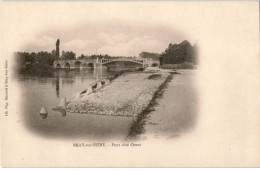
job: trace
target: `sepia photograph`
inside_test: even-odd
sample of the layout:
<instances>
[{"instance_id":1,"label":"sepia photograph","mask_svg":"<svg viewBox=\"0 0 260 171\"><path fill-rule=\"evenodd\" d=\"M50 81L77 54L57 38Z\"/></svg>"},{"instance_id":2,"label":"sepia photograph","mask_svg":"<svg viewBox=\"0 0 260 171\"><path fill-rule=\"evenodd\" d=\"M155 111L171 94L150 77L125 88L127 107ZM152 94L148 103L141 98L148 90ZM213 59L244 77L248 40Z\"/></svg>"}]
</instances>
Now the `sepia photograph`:
<instances>
[{"instance_id":1,"label":"sepia photograph","mask_svg":"<svg viewBox=\"0 0 260 171\"><path fill-rule=\"evenodd\" d=\"M193 82L197 67L197 44L192 44L186 40L180 42L169 42L179 36L169 28L161 27L168 32L156 33L157 27L148 27L141 24L118 22L98 25L92 24L82 26L80 30L72 29L68 33L61 30L52 30L40 33L36 40L25 45L24 51L18 51L14 53L15 64L16 84L20 87L23 98L21 110L25 125L29 130L46 137L56 137L63 138L84 137L90 139L103 139L110 138L122 140L141 138L145 138L147 134L152 134L154 139L163 136L174 138L187 130L191 129L196 120L198 100ZM57 41L53 36L60 37ZM45 50L54 48L51 52ZM156 44L150 44L153 40Z\"/></svg>"},{"instance_id":2,"label":"sepia photograph","mask_svg":"<svg viewBox=\"0 0 260 171\"><path fill-rule=\"evenodd\" d=\"M259 167L260 149L257 145L260 141L260 120L258 104L260 104L259 87L259 2L222 2L124 1L31 2L0 2L1 25L0 32L3 43L0 48L2 59L3 72L1 79L3 83L2 90L4 97L2 101L1 132L1 167L8 167Z\"/></svg>"}]
</instances>

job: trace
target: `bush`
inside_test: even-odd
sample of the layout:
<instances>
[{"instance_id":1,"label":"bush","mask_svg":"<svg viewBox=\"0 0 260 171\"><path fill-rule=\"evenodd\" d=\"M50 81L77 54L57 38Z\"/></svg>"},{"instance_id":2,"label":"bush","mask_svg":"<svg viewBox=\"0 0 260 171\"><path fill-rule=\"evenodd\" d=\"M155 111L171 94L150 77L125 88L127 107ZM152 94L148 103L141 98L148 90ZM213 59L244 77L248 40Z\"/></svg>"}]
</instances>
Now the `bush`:
<instances>
[{"instance_id":1,"label":"bush","mask_svg":"<svg viewBox=\"0 0 260 171\"><path fill-rule=\"evenodd\" d=\"M149 75L148 78L149 79L157 79L161 78L162 75L160 74L151 74L153 75Z\"/></svg>"},{"instance_id":2,"label":"bush","mask_svg":"<svg viewBox=\"0 0 260 171\"><path fill-rule=\"evenodd\" d=\"M161 66L161 68L166 69L193 69L194 67L195 66L191 63L183 62L185 63L177 64L165 64Z\"/></svg>"}]
</instances>

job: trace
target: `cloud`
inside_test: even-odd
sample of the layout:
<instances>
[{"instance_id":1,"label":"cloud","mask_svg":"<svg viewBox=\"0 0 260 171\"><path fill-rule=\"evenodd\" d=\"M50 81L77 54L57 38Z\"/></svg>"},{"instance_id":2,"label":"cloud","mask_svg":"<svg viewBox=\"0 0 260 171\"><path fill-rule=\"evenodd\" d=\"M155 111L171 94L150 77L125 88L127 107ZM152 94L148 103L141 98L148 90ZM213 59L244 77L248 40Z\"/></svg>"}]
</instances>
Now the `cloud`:
<instances>
[{"instance_id":1,"label":"cloud","mask_svg":"<svg viewBox=\"0 0 260 171\"><path fill-rule=\"evenodd\" d=\"M71 27L63 28L58 28L46 30L38 33L32 41L25 43L25 44L23 49L27 51L50 51L55 49L55 44L57 39L60 38L60 47L61 51L71 51L75 52L78 56L82 54L89 55L97 53L98 54L108 54L114 56L138 56L139 52L146 51L160 53L165 50L169 43L178 43L186 39L187 39L184 34L178 31L166 26L160 25L154 25L147 23L119 21L108 21L106 22L90 22Z\"/></svg>"}]
</instances>

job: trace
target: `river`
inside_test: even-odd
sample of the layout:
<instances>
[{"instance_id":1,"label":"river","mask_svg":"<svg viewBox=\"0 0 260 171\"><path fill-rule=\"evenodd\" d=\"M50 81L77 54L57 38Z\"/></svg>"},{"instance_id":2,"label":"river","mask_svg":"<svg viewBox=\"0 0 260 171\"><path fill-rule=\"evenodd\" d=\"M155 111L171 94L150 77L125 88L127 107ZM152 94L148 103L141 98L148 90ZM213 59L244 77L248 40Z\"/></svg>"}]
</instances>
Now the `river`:
<instances>
[{"instance_id":1,"label":"river","mask_svg":"<svg viewBox=\"0 0 260 171\"><path fill-rule=\"evenodd\" d=\"M84 90L92 83L100 78L112 75L114 72L86 69L79 70L71 70L67 71L63 70L59 70L55 72L53 77L38 77L20 76L15 79L19 87L22 99L21 100L21 111L22 121L28 130L40 136L43 136L47 138L55 138L69 139L74 138L78 139L99 140L113 139L124 140L128 134L130 128L133 121L132 117L123 117L96 115L90 115L67 112L65 115L57 111L53 111L52 108L58 105L62 97L65 97L69 100L76 91L80 92ZM151 113L153 117L147 123L147 127L145 127L148 133L155 131L157 135L161 131L157 129L155 125L160 125L159 120L158 118L167 116L167 121L161 124L166 128L162 130L163 133L168 132L170 136L177 134L181 128L181 130L185 130L188 124L189 127L195 118L196 108L196 95L195 90L191 81L195 71L181 71L182 75L175 75L169 86L165 91L163 98L159 100L155 111ZM40 116L39 111L44 106L47 108L48 112L47 119ZM177 108L179 113L171 115L172 111L176 111ZM176 95L180 100L180 96L182 100L176 101ZM180 94L181 92L186 92L182 97Z\"/></svg>"},{"instance_id":2,"label":"river","mask_svg":"<svg viewBox=\"0 0 260 171\"><path fill-rule=\"evenodd\" d=\"M24 125L31 131L38 135L50 138L72 138L105 139L111 139L115 138L123 139L128 132L128 130L132 122L132 118L124 117L112 117L97 115L88 115L71 113L67 112L65 116L58 112L51 109L56 106L57 106L62 98L65 97L69 100L76 91L82 91L99 78L101 78L101 70L82 69L84 70L71 70L67 71L63 70L56 71L54 74L55 76L51 78L43 77L37 77L19 76L16 81L19 86L22 99L21 102L22 109L21 114L23 118ZM40 116L39 111L44 105L47 109L48 113L47 118L44 119ZM103 69L102 77L105 77L114 74L114 72L109 72Z\"/></svg>"}]
</instances>

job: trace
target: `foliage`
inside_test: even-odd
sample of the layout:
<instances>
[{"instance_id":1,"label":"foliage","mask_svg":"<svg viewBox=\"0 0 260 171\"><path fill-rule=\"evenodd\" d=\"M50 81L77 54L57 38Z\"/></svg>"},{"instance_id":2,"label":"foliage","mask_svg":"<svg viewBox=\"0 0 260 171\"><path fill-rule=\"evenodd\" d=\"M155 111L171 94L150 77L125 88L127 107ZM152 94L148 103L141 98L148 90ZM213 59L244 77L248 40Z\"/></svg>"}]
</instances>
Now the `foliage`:
<instances>
[{"instance_id":1,"label":"foliage","mask_svg":"<svg viewBox=\"0 0 260 171\"><path fill-rule=\"evenodd\" d=\"M178 44L174 44L170 43L168 47L162 54L160 60L161 64L177 64L184 63L184 62L196 64L198 63L197 56L197 45L192 46L187 40L186 40Z\"/></svg>"},{"instance_id":2,"label":"foliage","mask_svg":"<svg viewBox=\"0 0 260 171\"><path fill-rule=\"evenodd\" d=\"M32 74L40 75L45 74L45 75L50 73L52 69L51 68L55 59L55 51L52 51L52 53L42 51L37 53L33 52L32 53L24 52L18 52L14 53L14 57L16 62L16 66L15 67L18 72L18 73L27 74L34 75Z\"/></svg>"},{"instance_id":3,"label":"foliage","mask_svg":"<svg viewBox=\"0 0 260 171\"><path fill-rule=\"evenodd\" d=\"M165 64L161 66L161 68L166 69L194 69L195 68L193 63L189 63L185 62L184 63L176 64Z\"/></svg>"},{"instance_id":4,"label":"foliage","mask_svg":"<svg viewBox=\"0 0 260 171\"><path fill-rule=\"evenodd\" d=\"M153 75L149 75L148 78L149 79L157 79L162 77L162 75L160 74L151 74Z\"/></svg>"},{"instance_id":5,"label":"foliage","mask_svg":"<svg viewBox=\"0 0 260 171\"><path fill-rule=\"evenodd\" d=\"M98 55L94 55L88 56L88 58L93 59L97 59L98 58L99 59L104 58L108 58L112 57L106 54L104 55L100 54Z\"/></svg>"},{"instance_id":6,"label":"foliage","mask_svg":"<svg viewBox=\"0 0 260 171\"><path fill-rule=\"evenodd\" d=\"M42 51L37 53L33 52L32 53L24 52L18 52L14 53L14 56L16 61L19 66L23 66L27 64L29 64L33 65L37 63L39 64L46 65L52 65L55 59L55 54L47 52L44 52Z\"/></svg>"},{"instance_id":7,"label":"foliage","mask_svg":"<svg viewBox=\"0 0 260 171\"><path fill-rule=\"evenodd\" d=\"M157 53L145 52L146 51L142 52L139 54L139 57L143 58L147 58L156 59L158 60L160 56L161 55Z\"/></svg>"},{"instance_id":8,"label":"foliage","mask_svg":"<svg viewBox=\"0 0 260 171\"><path fill-rule=\"evenodd\" d=\"M76 54L74 52L70 51L64 52L66 51L62 51L61 59L64 60L72 60L76 59Z\"/></svg>"}]
</instances>

